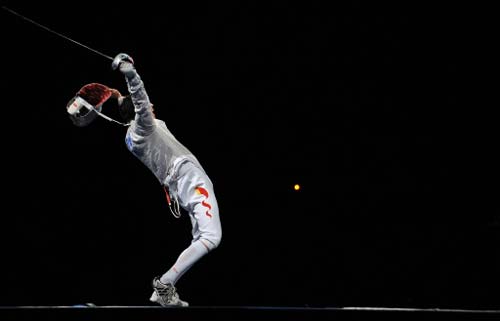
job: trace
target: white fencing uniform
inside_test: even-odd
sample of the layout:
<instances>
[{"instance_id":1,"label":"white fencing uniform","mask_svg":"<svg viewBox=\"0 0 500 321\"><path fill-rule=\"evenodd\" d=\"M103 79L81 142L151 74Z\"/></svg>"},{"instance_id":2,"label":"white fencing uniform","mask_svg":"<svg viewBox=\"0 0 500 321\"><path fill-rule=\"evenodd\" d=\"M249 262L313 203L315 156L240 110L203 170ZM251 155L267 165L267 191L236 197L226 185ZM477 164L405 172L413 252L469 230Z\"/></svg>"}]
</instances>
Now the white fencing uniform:
<instances>
[{"instance_id":1,"label":"white fencing uniform","mask_svg":"<svg viewBox=\"0 0 500 321\"><path fill-rule=\"evenodd\" d=\"M128 149L152 171L162 185L168 188L169 193L174 200L178 200L180 206L188 212L191 220L193 240L189 247L181 253L176 262L161 278L161 282L174 284L192 265L211 250L216 248L219 244L222 236L218 205L215 196L212 183L197 159L187 148L178 141L168 129L164 122L155 118L150 101L140 77L135 70L126 75L128 89L135 107L136 114L127 131L125 142Z\"/></svg>"}]
</instances>

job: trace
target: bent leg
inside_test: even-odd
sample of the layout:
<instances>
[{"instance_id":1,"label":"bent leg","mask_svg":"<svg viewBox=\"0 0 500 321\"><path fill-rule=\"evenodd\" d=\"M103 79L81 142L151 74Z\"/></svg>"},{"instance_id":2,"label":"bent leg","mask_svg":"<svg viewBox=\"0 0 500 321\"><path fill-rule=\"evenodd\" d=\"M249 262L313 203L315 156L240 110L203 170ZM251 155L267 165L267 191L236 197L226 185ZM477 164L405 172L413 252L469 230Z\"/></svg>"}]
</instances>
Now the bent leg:
<instances>
[{"instance_id":1,"label":"bent leg","mask_svg":"<svg viewBox=\"0 0 500 321\"><path fill-rule=\"evenodd\" d=\"M209 252L206 247L201 240L197 240L199 241L192 242L190 246L182 252L175 263L165 274L161 276L160 281L165 284L171 283L169 284L175 285L179 278L192 267L194 263L195 263L205 255Z\"/></svg>"},{"instance_id":2,"label":"bent leg","mask_svg":"<svg viewBox=\"0 0 500 321\"><path fill-rule=\"evenodd\" d=\"M184 167L186 171L179 180L178 185L178 195L182 206L189 211L192 227L193 240L189 247L182 252L175 263L159 280L163 283L170 283L175 285L182 275L186 272L199 260L205 255L217 247L220 243L222 235L218 206L213 189L212 185L205 173L194 167Z\"/></svg>"}]
</instances>

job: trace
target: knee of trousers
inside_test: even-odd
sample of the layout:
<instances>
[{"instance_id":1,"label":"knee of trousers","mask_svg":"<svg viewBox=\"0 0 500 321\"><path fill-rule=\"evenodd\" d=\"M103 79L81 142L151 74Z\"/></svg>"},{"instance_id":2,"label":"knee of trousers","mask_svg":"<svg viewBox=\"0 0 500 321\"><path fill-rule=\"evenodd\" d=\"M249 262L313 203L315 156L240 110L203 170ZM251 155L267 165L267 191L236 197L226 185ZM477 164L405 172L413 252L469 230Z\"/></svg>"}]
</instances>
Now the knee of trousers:
<instances>
[{"instance_id":1,"label":"knee of trousers","mask_svg":"<svg viewBox=\"0 0 500 321\"><path fill-rule=\"evenodd\" d=\"M207 235L202 235L200 239L205 241L204 243L207 247L209 252L217 248L219 245L221 241L221 238L222 236L220 232L218 233Z\"/></svg>"}]
</instances>

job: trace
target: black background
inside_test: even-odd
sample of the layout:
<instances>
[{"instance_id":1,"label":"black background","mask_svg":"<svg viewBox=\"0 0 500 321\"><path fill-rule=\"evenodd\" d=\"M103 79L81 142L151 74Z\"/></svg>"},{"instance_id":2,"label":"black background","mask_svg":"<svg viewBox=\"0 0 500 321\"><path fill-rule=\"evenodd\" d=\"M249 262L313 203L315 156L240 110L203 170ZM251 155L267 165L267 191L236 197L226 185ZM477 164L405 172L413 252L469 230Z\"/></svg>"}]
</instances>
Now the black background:
<instances>
[{"instance_id":1,"label":"black background","mask_svg":"<svg viewBox=\"0 0 500 321\"><path fill-rule=\"evenodd\" d=\"M304 2L299 5L275 1L214 3L111 4L91 3L24 5L14 2L7 7L65 36L112 57L123 51L133 57L159 119L199 158L215 185L223 229L221 246L197 263L177 284L181 297L195 305L363 306L481 308L499 307L499 218L495 190L483 187L490 181L495 182L497 170L479 157L481 148L473 134L482 127L473 122L472 112L462 114L463 86L464 35L468 32L467 18L457 8L357 1L329 3ZM65 111L66 104L83 85L95 81L126 92L124 77L110 68L110 60L1 9L2 33L2 237L2 266L0 296L2 305L61 305L91 302L100 305L148 305L152 278L165 272L190 241L190 224L186 215L178 221L168 212L163 191L154 176L124 147L125 128L100 118L86 128L73 127ZM117 112L104 106L105 114L117 118ZM299 192L292 190L295 183L302 184Z\"/></svg>"}]
</instances>

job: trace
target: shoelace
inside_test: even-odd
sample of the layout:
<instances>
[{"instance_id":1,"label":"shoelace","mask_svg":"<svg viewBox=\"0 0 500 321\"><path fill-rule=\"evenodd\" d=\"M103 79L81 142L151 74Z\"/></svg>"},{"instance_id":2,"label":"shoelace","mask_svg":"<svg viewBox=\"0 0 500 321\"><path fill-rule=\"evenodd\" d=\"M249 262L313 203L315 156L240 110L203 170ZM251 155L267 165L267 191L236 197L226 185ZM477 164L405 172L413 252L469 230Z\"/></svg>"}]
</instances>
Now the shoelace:
<instances>
[{"instance_id":1,"label":"shoelace","mask_svg":"<svg viewBox=\"0 0 500 321\"><path fill-rule=\"evenodd\" d=\"M166 303L171 303L176 296L175 288L174 287L170 285L166 285L165 287L155 287L155 289L157 292L157 293L161 298L166 300L168 302Z\"/></svg>"}]
</instances>

